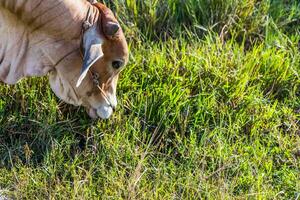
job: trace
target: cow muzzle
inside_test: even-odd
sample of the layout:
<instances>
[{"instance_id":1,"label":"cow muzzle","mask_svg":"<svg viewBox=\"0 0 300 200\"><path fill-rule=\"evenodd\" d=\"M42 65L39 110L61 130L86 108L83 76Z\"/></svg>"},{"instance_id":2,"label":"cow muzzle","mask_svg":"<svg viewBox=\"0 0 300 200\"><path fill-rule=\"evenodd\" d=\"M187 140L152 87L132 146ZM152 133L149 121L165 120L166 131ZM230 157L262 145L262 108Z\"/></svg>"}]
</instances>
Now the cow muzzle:
<instances>
[{"instance_id":1,"label":"cow muzzle","mask_svg":"<svg viewBox=\"0 0 300 200\"><path fill-rule=\"evenodd\" d=\"M91 108L87 111L88 114L91 118L96 119L100 117L102 119L106 119L110 118L110 117L113 113L113 108L110 106L102 106L97 109Z\"/></svg>"},{"instance_id":2,"label":"cow muzzle","mask_svg":"<svg viewBox=\"0 0 300 200\"><path fill-rule=\"evenodd\" d=\"M116 102L117 102L115 98L114 99L110 98L105 100L106 102L95 108L89 108L87 112L90 117L94 119L101 117L99 118L103 119L107 119L110 118L113 113L115 109L117 104ZM107 102L108 101L110 102Z\"/></svg>"}]
</instances>

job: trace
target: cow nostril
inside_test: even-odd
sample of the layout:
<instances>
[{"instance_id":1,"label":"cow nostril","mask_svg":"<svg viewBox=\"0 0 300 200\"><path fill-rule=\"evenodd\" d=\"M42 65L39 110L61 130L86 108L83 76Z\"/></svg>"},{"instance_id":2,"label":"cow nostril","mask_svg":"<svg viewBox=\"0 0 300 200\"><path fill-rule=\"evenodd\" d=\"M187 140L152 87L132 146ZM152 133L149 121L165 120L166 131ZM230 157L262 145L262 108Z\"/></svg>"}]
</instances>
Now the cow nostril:
<instances>
[{"instance_id":1,"label":"cow nostril","mask_svg":"<svg viewBox=\"0 0 300 200\"><path fill-rule=\"evenodd\" d=\"M112 62L112 66L114 69L118 69L123 66L124 62L120 60L116 60Z\"/></svg>"}]
</instances>

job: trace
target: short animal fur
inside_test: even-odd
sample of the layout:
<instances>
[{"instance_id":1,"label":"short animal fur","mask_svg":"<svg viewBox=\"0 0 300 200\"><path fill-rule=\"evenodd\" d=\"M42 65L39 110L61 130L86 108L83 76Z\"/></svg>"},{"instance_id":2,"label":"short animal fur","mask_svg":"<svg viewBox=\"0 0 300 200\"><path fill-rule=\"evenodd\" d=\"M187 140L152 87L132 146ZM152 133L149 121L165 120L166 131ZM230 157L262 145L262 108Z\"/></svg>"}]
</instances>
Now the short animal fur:
<instances>
[{"instance_id":1,"label":"short animal fur","mask_svg":"<svg viewBox=\"0 0 300 200\"><path fill-rule=\"evenodd\" d=\"M66 102L77 106L82 105L86 107L89 115L93 118L109 118L117 104L116 93L116 89L119 73L122 68L128 61L128 47L123 32L114 15L109 9L102 4L98 3L93 4L85 0L0 0L0 80L5 83L10 84L15 84L21 79L25 77L49 75L49 79L51 87L55 94L61 99Z\"/></svg>"}]
</instances>

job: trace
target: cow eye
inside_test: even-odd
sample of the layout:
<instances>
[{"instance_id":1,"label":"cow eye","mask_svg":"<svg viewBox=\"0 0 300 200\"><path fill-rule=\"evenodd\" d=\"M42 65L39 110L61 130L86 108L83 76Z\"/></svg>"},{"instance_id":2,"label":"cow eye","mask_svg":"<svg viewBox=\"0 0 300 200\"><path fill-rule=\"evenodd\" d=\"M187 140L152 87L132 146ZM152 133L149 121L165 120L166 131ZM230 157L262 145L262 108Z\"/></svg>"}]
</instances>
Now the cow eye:
<instances>
[{"instance_id":1,"label":"cow eye","mask_svg":"<svg viewBox=\"0 0 300 200\"><path fill-rule=\"evenodd\" d=\"M116 60L112 62L112 66L114 69L118 69L123 66L124 63L122 62L124 61Z\"/></svg>"}]
</instances>

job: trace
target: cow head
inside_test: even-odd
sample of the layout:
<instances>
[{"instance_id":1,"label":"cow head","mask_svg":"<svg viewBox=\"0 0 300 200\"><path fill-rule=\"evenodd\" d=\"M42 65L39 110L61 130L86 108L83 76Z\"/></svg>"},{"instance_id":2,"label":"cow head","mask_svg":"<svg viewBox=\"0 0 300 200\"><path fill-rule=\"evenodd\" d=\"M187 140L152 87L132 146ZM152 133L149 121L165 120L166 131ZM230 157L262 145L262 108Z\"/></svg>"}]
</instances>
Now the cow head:
<instances>
[{"instance_id":1,"label":"cow head","mask_svg":"<svg viewBox=\"0 0 300 200\"><path fill-rule=\"evenodd\" d=\"M99 10L99 17L85 29L82 35L82 57L78 56L78 52L67 57L63 62L64 67L57 69L50 74L50 83L52 88L56 95L68 103L76 105L82 105L86 107L89 115L93 118L99 117L105 119L110 117L117 104L116 89L118 78L120 71L128 61L128 47L123 32L114 15L109 9L102 4L97 3L93 5Z\"/></svg>"}]
</instances>

